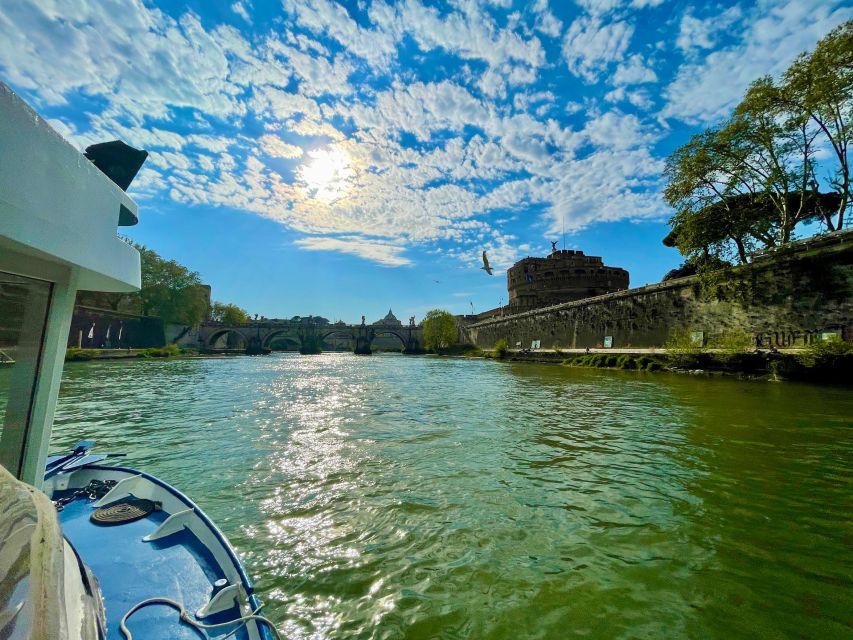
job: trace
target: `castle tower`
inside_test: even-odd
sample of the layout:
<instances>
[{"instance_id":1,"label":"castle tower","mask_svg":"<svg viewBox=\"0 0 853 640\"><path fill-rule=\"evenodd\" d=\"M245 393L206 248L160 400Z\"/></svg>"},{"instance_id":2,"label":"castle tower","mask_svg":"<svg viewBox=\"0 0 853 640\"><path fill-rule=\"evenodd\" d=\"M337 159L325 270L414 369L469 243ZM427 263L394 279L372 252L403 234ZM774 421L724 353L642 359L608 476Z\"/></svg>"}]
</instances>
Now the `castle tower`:
<instances>
[{"instance_id":1,"label":"castle tower","mask_svg":"<svg viewBox=\"0 0 853 640\"><path fill-rule=\"evenodd\" d=\"M545 258L527 257L514 264L507 272L508 301L511 311L519 312L600 295L627 289L629 285L629 274L625 269L605 266L601 257L587 256L581 251L565 250L555 250Z\"/></svg>"}]
</instances>

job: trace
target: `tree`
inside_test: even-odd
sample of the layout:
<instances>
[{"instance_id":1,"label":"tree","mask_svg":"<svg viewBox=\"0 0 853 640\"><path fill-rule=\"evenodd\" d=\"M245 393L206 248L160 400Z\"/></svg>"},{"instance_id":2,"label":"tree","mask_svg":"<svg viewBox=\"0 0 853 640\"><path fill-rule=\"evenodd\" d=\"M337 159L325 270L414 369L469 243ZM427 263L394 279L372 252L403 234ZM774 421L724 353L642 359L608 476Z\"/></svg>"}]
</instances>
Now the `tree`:
<instances>
[{"instance_id":1,"label":"tree","mask_svg":"<svg viewBox=\"0 0 853 640\"><path fill-rule=\"evenodd\" d=\"M850 200L850 171L848 150L853 134L851 119L853 115L853 21L849 21L834 29L817 44L813 52L801 54L783 75L783 86L788 110L800 119L810 121L817 130L819 138L829 144L835 165L829 173L829 181L840 198L835 218L827 213L821 217L829 230L843 229L845 212ZM817 175L812 175L816 190Z\"/></svg>"},{"instance_id":2,"label":"tree","mask_svg":"<svg viewBox=\"0 0 853 640\"><path fill-rule=\"evenodd\" d=\"M777 86L769 76L753 82L726 129L732 130L733 150L743 171L761 191L751 193L755 205L770 213L776 241L781 244L789 242L796 225L813 217L806 205L810 193L818 188L813 180L815 168L814 160L816 131L802 113L787 109L791 102L786 87Z\"/></svg>"},{"instance_id":3,"label":"tree","mask_svg":"<svg viewBox=\"0 0 853 640\"><path fill-rule=\"evenodd\" d=\"M228 325L232 325L245 323L249 321L249 313L235 304L226 304L217 301L212 303L210 312L210 316L212 320Z\"/></svg>"},{"instance_id":4,"label":"tree","mask_svg":"<svg viewBox=\"0 0 853 640\"><path fill-rule=\"evenodd\" d=\"M456 342L457 338L457 328L455 318L449 312L437 309L433 309L428 312L423 321L423 327L424 345L427 350L436 352L448 348Z\"/></svg>"},{"instance_id":5,"label":"tree","mask_svg":"<svg viewBox=\"0 0 853 640\"><path fill-rule=\"evenodd\" d=\"M755 80L727 122L696 135L668 158L665 171L667 182L664 198L675 211L670 223L672 230L663 243L676 247L693 265L710 264L720 260L747 263L751 252L789 242L798 224L819 219L830 231L842 228L850 187L847 151L850 139L850 112L853 107L853 23L846 23L826 36L811 54L802 54L778 83L768 76ZM829 179L835 193L821 193L816 156L823 143L835 151L836 165Z\"/></svg>"},{"instance_id":6,"label":"tree","mask_svg":"<svg viewBox=\"0 0 853 640\"><path fill-rule=\"evenodd\" d=\"M665 174L668 182L663 196L676 213L669 222L673 230L664 240L664 244L677 247L690 260L706 259L709 255L728 261L736 255L740 261L746 262L748 253L758 244L772 243L772 220L758 213L767 213L751 206L745 209L743 205L756 203L762 200L762 190L740 160L734 130L722 127L694 135L689 142L678 149L667 159Z\"/></svg>"},{"instance_id":7,"label":"tree","mask_svg":"<svg viewBox=\"0 0 853 640\"><path fill-rule=\"evenodd\" d=\"M207 292L201 281L198 273L190 270L173 260L165 260L154 251L140 245L135 245L140 252L142 284L139 294L143 315L154 315L169 321L187 325L195 325L201 322L208 313Z\"/></svg>"},{"instance_id":8,"label":"tree","mask_svg":"<svg viewBox=\"0 0 853 640\"><path fill-rule=\"evenodd\" d=\"M685 265L692 265L695 272L704 268L717 269L730 263L735 254L740 264L749 262L748 251L775 246L776 242L772 235L777 208L770 198L760 192L756 194L730 196L697 210L685 209L677 212L670 221L671 231L663 240L664 245L677 248L687 259ZM817 218L824 211L835 211L838 207L840 197L836 193L823 194L808 192L804 194L796 192L787 196L787 207L789 211L799 210L798 219Z\"/></svg>"}]
</instances>

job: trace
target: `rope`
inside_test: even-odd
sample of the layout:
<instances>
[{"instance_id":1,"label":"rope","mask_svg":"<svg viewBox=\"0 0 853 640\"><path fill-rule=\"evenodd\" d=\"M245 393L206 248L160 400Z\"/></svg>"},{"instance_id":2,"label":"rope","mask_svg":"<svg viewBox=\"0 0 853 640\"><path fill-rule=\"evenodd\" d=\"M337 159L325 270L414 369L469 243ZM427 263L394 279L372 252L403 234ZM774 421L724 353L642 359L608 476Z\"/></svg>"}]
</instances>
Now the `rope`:
<instances>
[{"instance_id":1,"label":"rope","mask_svg":"<svg viewBox=\"0 0 853 640\"><path fill-rule=\"evenodd\" d=\"M146 606L157 604L166 605L174 608L179 611L180 620L199 630L214 629L240 622L240 625L224 636L221 640L226 640L242 628L251 620L257 620L267 625L273 632L277 640L284 640L270 620L256 614L261 608L260 606L250 614L226 622L211 624L207 624L195 621L181 604L168 598L156 597L144 600L133 606L122 618L120 622L120 630L127 640L133 640L133 636L126 626L126 621L132 614Z\"/></svg>"},{"instance_id":2,"label":"rope","mask_svg":"<svg viewBox=\"0 0 853 640\"><path fill-rule=\"evenodd\" d=\"M138 520L148 515L155 510L156 506L155 502L145 499L131 497L111 505L99 508L91 513L90 518L93 522L102 525L114 525L121 524Z\"/></svg>"}]
</instances>

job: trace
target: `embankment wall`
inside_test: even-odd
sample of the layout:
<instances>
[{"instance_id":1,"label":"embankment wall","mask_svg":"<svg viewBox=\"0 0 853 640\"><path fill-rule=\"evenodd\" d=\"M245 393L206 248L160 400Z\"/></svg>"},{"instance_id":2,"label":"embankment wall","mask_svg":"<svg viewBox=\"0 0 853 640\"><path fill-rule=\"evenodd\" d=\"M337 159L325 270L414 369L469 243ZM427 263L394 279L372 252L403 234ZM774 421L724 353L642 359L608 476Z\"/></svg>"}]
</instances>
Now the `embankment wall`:
<instances>
[{"instance_id":1,"label":"embankment wall","mask_svg":"<svg viewBox=\"0 0 853 640\"><path fill-rule=\"evenodd\" d=\"M603 347L609 335L612 347L662 347L675 332L694 332L707 344L712 344L725 333L746 332L754 336L757 346L782 348L804 346L826 332L836 332L846 340L853 340L853 229L798 242L762 256L749 265L734 268L709 284L694 276L512 315L463 324L470 343L489 349L500 339L506 339L512 349L519 343L527 349L537 339L542 348L570 348Z\"/></svg>"}]
</instances>

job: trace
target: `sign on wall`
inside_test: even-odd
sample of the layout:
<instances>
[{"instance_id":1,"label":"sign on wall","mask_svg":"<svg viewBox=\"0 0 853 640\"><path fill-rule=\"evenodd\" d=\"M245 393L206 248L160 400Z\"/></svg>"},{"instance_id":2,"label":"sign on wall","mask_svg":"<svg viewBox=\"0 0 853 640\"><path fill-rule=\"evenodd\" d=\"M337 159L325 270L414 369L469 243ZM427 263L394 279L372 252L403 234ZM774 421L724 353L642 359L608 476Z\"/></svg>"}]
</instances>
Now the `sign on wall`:
<instances>
[{"instance_id":1,"label":"sign on wall","mask_svg":"<svg viewBox=\"0 0 853 640\"><path fill-rule=\"evenodd\" d=\"M605 336L604 339L604 348L612 348L613 344L613 337L611 336Z\"/></svg>"}]
</instances>

